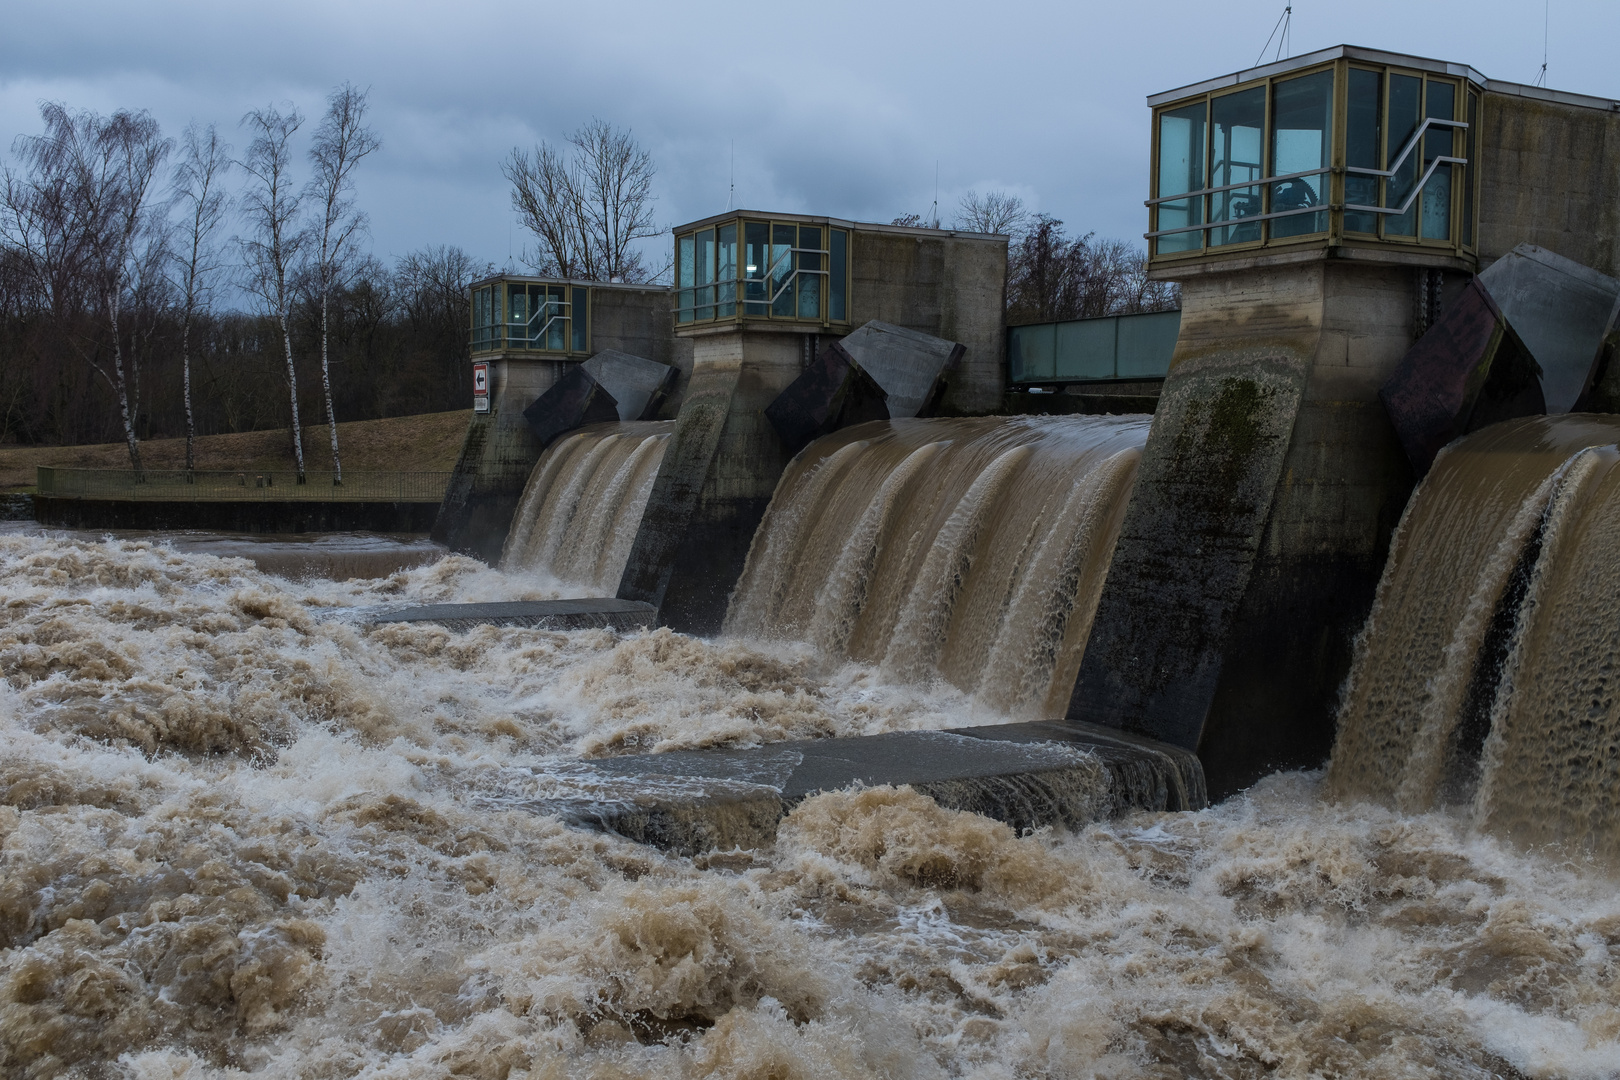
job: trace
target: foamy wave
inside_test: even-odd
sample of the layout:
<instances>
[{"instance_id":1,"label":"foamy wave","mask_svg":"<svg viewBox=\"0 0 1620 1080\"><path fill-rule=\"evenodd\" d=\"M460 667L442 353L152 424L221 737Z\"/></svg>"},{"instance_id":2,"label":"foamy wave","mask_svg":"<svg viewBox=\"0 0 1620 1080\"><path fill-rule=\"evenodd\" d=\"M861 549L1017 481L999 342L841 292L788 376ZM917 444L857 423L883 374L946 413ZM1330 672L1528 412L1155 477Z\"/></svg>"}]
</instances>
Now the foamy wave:
<instances>
[{"instance_id":1,"label":"foamy wave","mask_svg":"<svg viewBox=\"0 0 1620 1080\"><path fill-rule=\"evenodd\" d=\"M898 788L827 794L799 805L771 849L679 859L502 803L538 775L583 755L983 722L959 692L886 687L869 668L821 668L810 653L671 635L366 625L357 613L376 606L494 597L531 587L458 558L373 581L286 583L241 560L178 553L153 544L7 537L0 549L0 1074L34 1077L729 1077L1596 1076L1620 1073L1620 901L1604 875L1505 847L1447 816L1321 802L1315 776L1274 777L1245 797L1200 814L1146 815L1082 832L1026 835Z\"/></svg>"}]
</instances>

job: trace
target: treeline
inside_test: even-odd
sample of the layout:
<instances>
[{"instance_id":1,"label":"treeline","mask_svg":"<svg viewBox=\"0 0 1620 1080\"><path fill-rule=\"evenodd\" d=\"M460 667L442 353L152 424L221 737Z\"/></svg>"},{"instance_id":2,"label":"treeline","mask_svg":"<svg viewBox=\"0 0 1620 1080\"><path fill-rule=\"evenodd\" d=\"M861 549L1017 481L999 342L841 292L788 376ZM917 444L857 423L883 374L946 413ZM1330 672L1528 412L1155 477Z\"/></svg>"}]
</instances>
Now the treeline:
<instances>
[{"instance_id":1,"label":"treeline","mask_svg":"<svg viewBox=\"0 0 1620 1080\"><path fill-rule=\"evenodd\" d=\"M328 338L333 404L339 420L370 419L460 408L471 400L466 289L472 280L492 272L455 247L433 247L407 255L390 266L368 259L349 282L331 295ZM118 394L95 365L80 358L79 348L92 348L90 359L100 361L110 352L100 316L91 306L58 312L34 302L15 286L15 275L0 274L0 443L67 444L124 441ZM190 328L192 404L197 435L291 427L291 399L279 324L273 315L226 310L197 313ZM184 316L168 297L144 297L125 307L125 359L129 371L131 418L137 439L182 437L186 431L181 344ZM301 288L289 320L302 416L325 418L320 365L320 309L315 297ZM320 427L304 430L306 453L323 445L327 431Z\"/></svg>"},{"instance_id":2,"label":"treeline","mask_svg":"<svg viewBox=\"0 0 1620 1080\"><path fill-rule=\"evenodd\" d=\"M1179 285L1148 279L1145 251L1128 241L1096 238L1093 233L1071 238L1062 221L1044 213L1028 213L1019 197L998 190L982 194L970 190L961 200L952 226L964 230L1008 235L1009 247L1006 319L1009 326L1173 309L1180 307ZM893 224L939 228L939 223L914 214L895 219Z\"/></svg>"},{"instance_id":3,"label":"treeline","mask_svg":"<svg viewBox=\"0 0 1620 1080\"><path fill-rule=\"evenodd\" d=\"M467 287L493 270L452 246L425 247L386 265L366 252L367 216L353 203L354 171L381 144L366 124L367 94L346 84L333 92L303 154L294 154L294 137L306 120L295 107L254 109L242 121L249 144L238 158L213 127L189 126L176 141L145 111L102 115L49 102L41 107L42 134L18 138L0 176L0 443L59 444L123 441L137 470L142 439L182 436L196 435L280 428L303 432L288 444L302 474L306 446L341 468L334 423L454 408L469 399Z\"/></svg>"}]
</instances>

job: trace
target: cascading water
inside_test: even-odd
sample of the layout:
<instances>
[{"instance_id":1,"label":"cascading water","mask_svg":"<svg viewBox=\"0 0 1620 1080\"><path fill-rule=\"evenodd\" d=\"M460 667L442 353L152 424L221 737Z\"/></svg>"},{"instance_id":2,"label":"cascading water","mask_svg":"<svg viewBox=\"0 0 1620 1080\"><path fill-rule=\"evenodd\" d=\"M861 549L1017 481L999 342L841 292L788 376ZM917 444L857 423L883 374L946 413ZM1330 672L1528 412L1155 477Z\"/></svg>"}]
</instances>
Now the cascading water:
<instances>
[{"instance_id":1,"label":"cascading water","mask_svg":"<svg viewBox=\"0 0 1620 1080\"><path fill-rule=\"evenodd\" d=\"M1348 682L1327 787L1341 797L1371 797L1417 812L1441 803L1467 804L1475 820L1527 842L1568 841L1611 855L1620 854L1620 766L1613 751L1620 742L1620 695L1614 682L1620 656L1620 495L1620 418L1574 415L1532 418L1495 425L1444 451L1407 508Z\"/></svg>"},{"instance_id":2,"label":"cascading water","mask_svg":"<svg viewBox=\"0 0 1620 1080\"><path fill-rule=\"evenodd\" d=\"M881 421L849 428L815 442L789 466L760 527L724 627L733 636L809 640L825 655L879 664L891 678L917 683L940 677L997 710L1024 715L1061 715L1067 701L1149 426L1147 418L1074 416Z\"/></svg>"},{"instance_id":3,"label":"cascading water","mask_svg":"<svg viewBox=\"0 0 1620 1080\"><path fill-rule=\"evenodd\" d=\"M560 439L546 450L532 471L516 511L501 557L502 569L542 571L561 581L604 596L615 593L674 425L673 421L608 423L586 426Z\"/></svg>"}]
</instances>

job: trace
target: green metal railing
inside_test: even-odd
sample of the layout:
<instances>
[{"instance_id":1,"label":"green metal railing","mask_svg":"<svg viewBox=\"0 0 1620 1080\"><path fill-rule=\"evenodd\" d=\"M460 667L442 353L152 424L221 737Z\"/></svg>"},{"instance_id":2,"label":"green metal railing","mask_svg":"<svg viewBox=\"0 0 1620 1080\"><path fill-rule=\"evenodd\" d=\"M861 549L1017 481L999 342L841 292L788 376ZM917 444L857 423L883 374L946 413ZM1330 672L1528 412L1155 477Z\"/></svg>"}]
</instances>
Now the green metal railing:
<instances>
[{"instance_id":1,"label":"green metal railing","mask_svg":"<svg viewBox=\"0 0 1620 1080\"><path fill-rule=\"evenodd\" d=\"M170 470L148 469L138 474L131 470L63 468L38 466L36 492L42 497L147 501L218 501L441 502L452 473L436 471L382 472L345 472L341 485L334 483L333 472L307 471L302 485L292 470Z\"/></svg>"}]
</instances>

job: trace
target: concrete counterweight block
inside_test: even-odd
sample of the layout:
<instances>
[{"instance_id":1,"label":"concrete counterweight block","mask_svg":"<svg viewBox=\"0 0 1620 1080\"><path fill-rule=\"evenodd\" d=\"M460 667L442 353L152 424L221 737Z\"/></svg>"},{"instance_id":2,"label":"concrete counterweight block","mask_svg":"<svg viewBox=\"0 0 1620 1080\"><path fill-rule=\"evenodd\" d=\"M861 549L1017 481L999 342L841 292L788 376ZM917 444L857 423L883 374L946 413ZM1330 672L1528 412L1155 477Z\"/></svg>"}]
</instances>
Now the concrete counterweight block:
<instances>
[{"instance_id":1,"label":"concrete counterweight block","mask_svg":"<svg viewBox=\"0 0 1620 1080\"><path fill-rule=\"evenodd\" d=\"M656 420L661 405L672 390L679 374L677 368L618 350L609 349L598 352L582 365L583 370L607 390L617 403L617 419L624 421Z\"/></svg>"},{"instance_id":2,"label":"concrete counterweight block","mask_svg":"<svg viewBox=\"0 0 1620 1080\"><path fill-rule=\"evenodd\" d=\"M840 343L846 354L882 388L886 396L889 418L906 418L931 415L943 394L947 375L965 355L965 345L873 319L845 337Z\"/></svg>"},{"instance_id":3,"label":"concrete counterweight block","mask_svg":"<svg viewBox=\"0 0 1620 1080\"><path fill-rule=\"evenodd\" d=\"M807 369L765 409L765 414L790 454L796 454L815 439L856 423L890 418L884 390L851 356L841 343L835 342L822 350Z\"/></svg>"},{"instance_id":4,"label":"concrete counterweight block","mask_svg":"<svg viewBox=\"0 0 1620 1080\"><path fill-rule=\"evenodd\" d=\"M586 424L616 421L620 419L618 403L610 392L581 365L571 367L554 385L523 410L523 416L543 449L564 433Z\"/></svg>"},{"instance_id":5,"label":"concrete counterweight block","mask_svg":"<svg viewBox=\"0 0 1620 1080\"><path fill-rule=\"evenodd\" d=\"M1541 368L1541 384L1547 414L1572 412L1589 385L1611 311L1620 297L1620 281L1534 244L1522 243L1479 274L1479 279L1512 329Z\"/></svg>"},{"instance_id":6,"label":"concrete counterweight block","mask_svg":"<svg viewBox=\"0 0 1620 1080\"><path fill-rule=\"evenodd\" d=\"M1457 437L1503 419L1546 413L1538 367L1478 277L1473 279L1430 330L1410 349L1379 393L1417 478L1426 474L1440 449ZM1595 333L1592 342L1594 355L1598 339Z\"/></svg>"}]
</instances>

